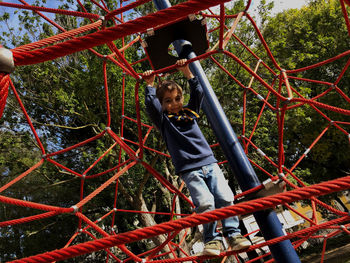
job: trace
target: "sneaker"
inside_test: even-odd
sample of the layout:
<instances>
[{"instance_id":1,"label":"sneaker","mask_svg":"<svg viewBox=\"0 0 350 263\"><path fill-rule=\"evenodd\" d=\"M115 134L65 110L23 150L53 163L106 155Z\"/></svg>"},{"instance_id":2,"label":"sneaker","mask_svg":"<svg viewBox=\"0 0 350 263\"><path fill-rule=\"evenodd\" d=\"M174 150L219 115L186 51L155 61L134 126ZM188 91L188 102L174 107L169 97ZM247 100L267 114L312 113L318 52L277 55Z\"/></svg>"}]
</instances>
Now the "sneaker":
<instances>
[{"instance_id":1,"label":"sneaker","mask_svg":"<svg viewBox=\"0 0 350 263\"><path fill-rule=\"evenodd\" d=\"M205 255L219 255L221 253L222 247L222 242L219 240L213 240L206 243L205 244L204 249L202 254Z\"/></svg>"},{"instance_id":2,"label":"sneaker","mask_svg":"<svg viewBox=\"0 0 350 263\"><path fill-rule=\"evenodd\" d=\"M236 250L240 250L248 248L251 244L251 242L245 237L240 234L238 235L232 236L227 238L228 246L229 244L230 249L236 251Z\"/></svg>"}]
</instances>

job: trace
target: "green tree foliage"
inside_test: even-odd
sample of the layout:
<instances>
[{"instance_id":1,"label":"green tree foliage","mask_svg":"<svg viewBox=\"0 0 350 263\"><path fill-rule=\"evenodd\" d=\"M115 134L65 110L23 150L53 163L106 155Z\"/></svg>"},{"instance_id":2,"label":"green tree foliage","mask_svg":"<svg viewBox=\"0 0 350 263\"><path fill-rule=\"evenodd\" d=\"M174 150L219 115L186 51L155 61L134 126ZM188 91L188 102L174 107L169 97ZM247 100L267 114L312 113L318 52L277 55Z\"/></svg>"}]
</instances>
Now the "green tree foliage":
<instances>
[{"instance_id":1,"label":"green tree foliage","mask_svg":"<svg viewBox=\"0 0 350 263\"><path fill-rule=\"evenodd\" d=\"M299 9L289 9L274 16L270 14L272 5L262 1L259 7L259 28L278 65L287 70L302 68L328 59L347 51L349 46L349 38L339 2L335 1L311 1L309 5ZM309 184L341 177L349 173L349 157L348 137L332 124L330 128L293 172L298 177ZM229 73L239 80L241 86L209 60L205 61L205 68L222 106L234 130L238 136L242 134L243 120L243 103L244 89L250 82L251 76L241 65L225 55L219 53L212 57L226 68ZM302 106L287 111L284 127L284 166L291 167L311 145L320 133L331 123L312 107ZM225 48L253 70L256 66L259 58L278 74L280 73L268 55L251 23L243 17L240 21L235 31L237 38L259 57L255 57L234 38ZM253 141L268 156L277 164L279 135L278 126L278 120L275 112L265 107L263 114L254 132ZM290 74L294 76L334 83L348 61L348 56L335 62L310 70L296 74ZM251 92L247 92L247 107L245 127L245 136L250 136L262 106L262 102ZM327 90L329 86L290 79L291 86L305 98L311 98ZM348 108L348 102L336 92L331 92L325 96L321 97L317 101L337 107ZM249 157L272 174L277 175L277 169L265 161L254 151L249 151ZM276 76L267 70L260 64L258 74L265 82L278 88ZM349 94L349 72L348 70L337 85L345 94ZM341 114L321 109L324 114L333 121L348 121L348 117ZM267 90L255 79L251 87L263 97L267 96ZM243 1L236 1L231 11L233 15L243 9L244 5ZM266 175L256 169L257 174L261 181L266 180ZM272 96L267 100L276 107L276 99ZM233 23L233 19L226 23L228 30ZM339 125L346 130L346 126ZM215 38L210 41L216 42Z\"/></svg>"},{"instance_id":2,"label":"green tree foliage","mask_svg":"<svg viewBox=\"0 0 350 263\"><path fill-rule=\"evenodd\" d=\"M263 35L278 63L285 69L298 69L332 58L348 50L350 43L347 30L340 6L339 1L331 0L327 1L312 1L306 6L298 10L291 9L278 14L269 20L263 31ZM300 169L297 173L300 178L305 179L309 183L319 182L344 176L350 172L348 137L335 127L331 126L327 132L312 150L305 160L299 165ZM329 123L327 119L321 116L317 111L310 107L301 107L290 111L286 118L286 125L285 144L287 148L286 154L288 157L287 164L293 164L311 144ZM349 58L345 57L337 61L300 73L296 76L308 79L314 79L331 83L335 83ZM306 98L311 98L327 90L329 86L302 81L291 80L291 85ZM348 102L336 92L331 92L317 101L337 107L348 109ZM350 94L349 86L350 74L348 69L338 84L339 88L346 94ZM349 121L348 116L328 111L320 110L333 121ZM339 125L345 130L345 126Z\"/></svg>"},{"instance_id":3,"label":"green tree foliage","mask_svg":"<svg viewBox=\"0 0 350 263\"><path fill-rule=\"evenodd\" d=\"M11 78L43 145L46 153L58 151L90 138L102 132L107 124L105 92L103 78L103 61L91 52L87 50L72 55L35 65L19 67L11 74ZM22 224L0 228L0 261L6 261L16 258L20 258L63 247L79 226L77 218L73 215L68 215L39 220L31 224ZM6 184L27 170L40 160L42 156L38 143L35 139L13 93L10 92L4 114L0 121L1 125L0 135L1 155L0 160L1 186ZM46 162L44 164L2 193L7 196L40 203L65 207L70 207L79 201L81 180L70 172ZM173 196L139 164L122 176L118 182L117 208L139 211L155 210L169 212ZM136 119L135 94L135 80L123 73L122 69L111 63L107 63L110 106L111 110L111 130L129 140L138 141L136 124L122 118L122 88L125 81L125 94L124 115ZM4 27L8 26L1 36L1 41L6 47L11 48L40 40L60 32L31 12L19 11L19 22L26 30L17 35L17 28L10 23L11 16L5 12L1 19ZM82 173L115 142L110 136L104 136L98 140L77 148L52 157L53 160L78 173ZM117 214L114 231L118 233L124 232L169 220L169 216L156 216L121 212ZM95 221L113 207L115 188L115 183L83 207L83 213ZM97 174L114 167L120 162L125 161L125 153L119 154L119 148L115 147L88 175ZM1 205L1 221L20 218L37 214L33 209ZM67 31L91 22L72 17L56 15L54 20ZM118 170L113 171L97 178L86 180L84 187L84 196L91 193ZM170 159L163 157L159 162L159 155L147 154L144 159L162 173ZM124 54L127 61L137 61L141 57L140 45L136 44ZM155 246L152 242L131 243L130 247L135 253L144 251L146 246ZM155 143L149 147L165 150L163 143L157 134L150 139ZM95 263L100 257L104 258L107 254L103 251L96 254L93 259L86 257L71 260L91 260ZM94 5L88 4L84 6L89 12L105 15ZM82 11L72 5L72 1L63 1L61 8ZM128 38L113 41L119 49L132 39ZM101 54L109 54L110 50L105 45L94 49ZM150 65L142 63L133 67L138 72L143 72ZM110 10L120 7L117 1L105 1ZM107 232L111 231L111 216L103 222ZM177 185L176 178L167 173L167 179ZM91 240L82 234L75 242ZM140 101L143 101L143 93L141 88ZM163 241L155 239L157 246ZM137 149L135 145L130 144L131 148ZM142 110L141 114L145 120L145 114ZM182 213L179 206L177 213ZM41 240L48 240L43 245Z\"/></svg>"},{"instance_id":4,"label":"green tree foliage","mask_svg":"<svg viewBox=\"0 0 350 263\"><path fill-rule=\"evenodd\" d=\"M106 118L106 110L102 70L102 61L87 50L73 55L36 65L20 67L10 76L47 153L55 152L92 137L99 133L105 128ZM23 224L1 228L0 261L7 261L15 257L19 258L63 247L78 226L78 220L73 216L61 216L37 221L32 224ZM14 96L10 92L5 111L1 121L0 140L1 158L0 156L1 185L4 185L31 167L41 159L41 152L26 120ZM79 201L80 180L69 172L46 163L2 193L7 196L40 203L66 207L70 207ZM27 31L15 37L12 28L2 35L2 43L9 48L18 46L57 34L57 30L30 12L24 11L19 14L19 21ZM111 138L105 137L100 140L57 156L52 159L80 174L112 144ZM111 102L111 109L113 116L111 127L118 133L121 119L121 102L122 72L120 68L108 65ZM112 204L114 196L109 192L96 199L96 204L88 205L84 213L95 218L104 214L107 203ZM25 217L39 213L31 209L21 208L5 205L1 205L1 221ZM67 31L86 22L65 16L56 16L56 21ZM92 173L97 173L117 163L118 157L116 151L102 161ZM108 178L104 176L85 186L85 194L89 194ZM4 14L3 21L11 25L8 14ZM122 232L129 230L130 223L125 223ZM103 53L109 51L101 46L97 51ZM127 89L132 91L134 82ZM129 112L135 111L129 108Z\"/></svg>"},{"instance_id":5,"label":"green tree foliage","mask_svg":"<svg viewBox=\"0 0 350 263\"><path fill-rule=\"evenodd\" d=\"M243 98L245 92L247 97L247 108L245 126L245 136L249 136L252 132L252 130L262 106L262 104L256 96L250 92L245 91L243 87L248 87L252 76L236 61L227 55L222 53L213 55L212 60L208 59L203 64L212 85L223 109L237 136L243 135L243 113L244 103ZM233 34L238 38L232 37L230 43L229 41L224 49L232 54L249 67L254 70L255 67L259 60L251 54L248 50L258 53L261 49L258 48L259 40L256 32L250 21L244 16L241 17ZM254 132L254 142L269 156L277 156L277 141L278 135L275 113L271 111L265 110L263 116ZM245 1L235 1L232 9L226 11L228 15L234 15L245 9ZM272 5L263 1L259 7L260 12L259 17L268 17L269 12L271 11ZM271 84L274 77L260 66L258 74L268 83ZM260 165L266 164L257 153L252 153L248 156ZM267 91L255 81L253 88L263 96L267 96ZM224 31L229 31L237 18L233 18L225 20L227 29ZM229 180L232 185L237 181L229 168L227 168ZM261 181L267 179L265 174L256 169L256 172ZM220 160L226 159L218 147L216 153ZM213 38L211 43L217 43L219 31L217 34L212 34ZM230 75L219 68L217 64L219 64L225 68ZM209 140L213 143L218 140L212 135ZM211 129L209 126L205 134L211 134ZM274 168L269 167L271 174L276 172ZM232 77L238 80L239 85ZM218 23L212 27L220 25ZM241 44L244 43L246 47Z\"/></svg>"}]
</instances>

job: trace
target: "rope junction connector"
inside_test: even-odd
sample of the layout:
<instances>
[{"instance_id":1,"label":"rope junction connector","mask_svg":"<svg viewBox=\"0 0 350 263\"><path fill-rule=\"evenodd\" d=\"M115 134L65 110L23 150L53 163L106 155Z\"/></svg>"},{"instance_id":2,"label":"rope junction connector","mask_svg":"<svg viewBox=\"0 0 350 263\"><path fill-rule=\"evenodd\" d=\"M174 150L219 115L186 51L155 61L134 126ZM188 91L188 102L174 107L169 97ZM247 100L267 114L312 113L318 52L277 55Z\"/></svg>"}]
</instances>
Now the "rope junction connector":
<instances>
[{"instance_id":1,"label":"rope junction connector","mask_svg":"<svg viewBox=\"0 0 350 263\"><path fill-rule=\"evenodd\" d=\"M74 214L78 212L79 208L75 205L74 205L70 207L74 209L73 212Z\"/></svg>"},{"instance_id":2,"label":"rope junction connector","mask_svg":"<svg viewBox=\"0 0 350 263\"><path fill-rule=\"evenodd\" d=\"M279 173L278 175L279 179L283 180L284 176L285 177L284 173Z\"/></svg>"},{"instance_id":3,"label":"rope junction connector","mask_svg":"<svg viewBox=\"0 0 350 263\"><path fill-rule=\"evenodd\" d=\"M194 21L196 18L195 14L189 14L188 17L190 21Z\"/></svg>"},{"instance_id":4,"label":"rope junction connector","mask_svg":"<svg viewBox=\"0 0 350 263\"><path fill-rule=\"evenodd\" d=\"M305 156L308 156L306 155L310 152L310 148L308 148L304 153Z\"/></svg>"},{"instance_id":5,"label":"rope junction connector","mask_svg":"<svg viewBox=\"0 0 350 263\"><path fill-rule=\"evenodd\" d=\"M148 46L147 42L146 41L142 41L141 44L141 45L143 48L147 48Z\"/></svg>"},{"instance_id":6,"label":"rope junction connector","mask_svg":"<svg viewBox=\"0 0 350 263\"><path fill-rule=\"evenodd\" d=\"M291 98L289 97L287 98L283 101L281 103L282 106L286 106L287 105L291 102Z\"/></svg>"},{"instance_id":7,"label":"rope junction connector","mask_svg":"<svg viewBox=\"0 0 350 263\"><path fill-rule=\"evenodd\" d=\"M8 73L12 73L15 69L14 61L13 58L13 54L11 50L1 47L0 48L0 72Z\"/></svg>"},{"instance_id":8,"label":"rope junction connector","mask_svg":"<svg viewBox=\"0 0 350 263\"><path fill-rule=\"evenodd\" d=\"M266 155L260 148L257 148L257 152L263 157L267 156Z\"/></svg>"},{"instance_id":9,"label":"rope junction connector","mask_svg":"<svg viewBox=\"0 0 350 263\"><path fill-rule=\"evenodd\" d=\"M259 94L256 95L256 96L258 99L262 101L263 100L265 99Z\"/></svg>"},{"instance_id":10,"label":"rope junction connector","mask_svg":"<svg viewBox=\"0 0 350 263\"><path fill-rule=\"evenodd\" d=\"M105 16L100 16L99 19L100 20L102 21L102 26L105 27L107 22L105 18Z\"/></svg>"},{"instance_id":11,"label":"rope junction connector","mask_svg":"<svg viewBox=\"0 0 350 263\"><path fill-rule=\"evenodd\" d=\"M282 193L286 184L283 180L279 179L280 180L272 181L271 179L267 179L269 180L266 180L262 183L264 187L264 188L257 192L256 195L258 197L264 197L280 193Z\"/></svg>"},{"instance_id":12,"label":"rope junction connector","mask_svg":"<svg viewBox=\"0 0 350 263\"><path fill-rule=\"evenodd\" d=\"M149 30L148 28L146 32L148 36L153 36L155 34L154 29L155 28L149 28Z\"/></svg>"}]
</instances>

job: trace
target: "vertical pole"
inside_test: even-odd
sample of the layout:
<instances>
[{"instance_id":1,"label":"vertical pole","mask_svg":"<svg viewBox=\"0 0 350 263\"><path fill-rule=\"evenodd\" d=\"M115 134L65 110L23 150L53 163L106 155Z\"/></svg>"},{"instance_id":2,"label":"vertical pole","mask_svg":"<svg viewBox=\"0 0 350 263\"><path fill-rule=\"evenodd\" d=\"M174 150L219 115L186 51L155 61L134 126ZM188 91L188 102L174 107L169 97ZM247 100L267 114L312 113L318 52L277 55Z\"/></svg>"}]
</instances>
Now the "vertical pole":
<instances>
[{"instance_id":1,"label":"vertical pole","mask_svg":"<svg viewBox=\"0 0 350 263\"><path fill-rule=\"evenodd\" d=\"M245 191L258 186L261 184L244 151L224 112L199 62L200 61L196 61L190 64L191 71L196 75L203 88L204 94L203 109L212 127L217 138L242 190ZM267 240L286 235L283 231L282 226L276 214L272 209L256 212L255 211L254 216L266 241ZM300 260L289 239L276 244L268 246L276 262L281 263L299 263ZM152 0L158 10L172 7L168 0ZM178 53L182 50L181 44L184 44L185 40L177 40L173 45ZM196 54L190 50L184 55L189 59L195 58Z\"/></svg>"}]
</instances>

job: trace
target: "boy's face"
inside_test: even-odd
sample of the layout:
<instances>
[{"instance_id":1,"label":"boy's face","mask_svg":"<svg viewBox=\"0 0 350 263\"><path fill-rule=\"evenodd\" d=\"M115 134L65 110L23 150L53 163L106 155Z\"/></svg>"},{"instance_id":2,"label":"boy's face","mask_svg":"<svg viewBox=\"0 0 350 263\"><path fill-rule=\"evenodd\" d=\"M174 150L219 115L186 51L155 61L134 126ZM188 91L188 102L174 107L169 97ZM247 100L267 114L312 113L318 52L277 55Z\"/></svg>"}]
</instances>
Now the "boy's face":
<instances>
[{"instance_id":1,"label":"boy's face","mask_svg":"<svg viewBox=\"0 0 350 263\"><path fill-rule=\"evenodd\" d=\"M163 111L168 111L169 113L173 113L177 114L181 109L182 111L183 103L183 97L181 93L176 89L172 91L166 91L164 94L164 96L162 102L162 107Z\"/></svg>"}]
</instances>

